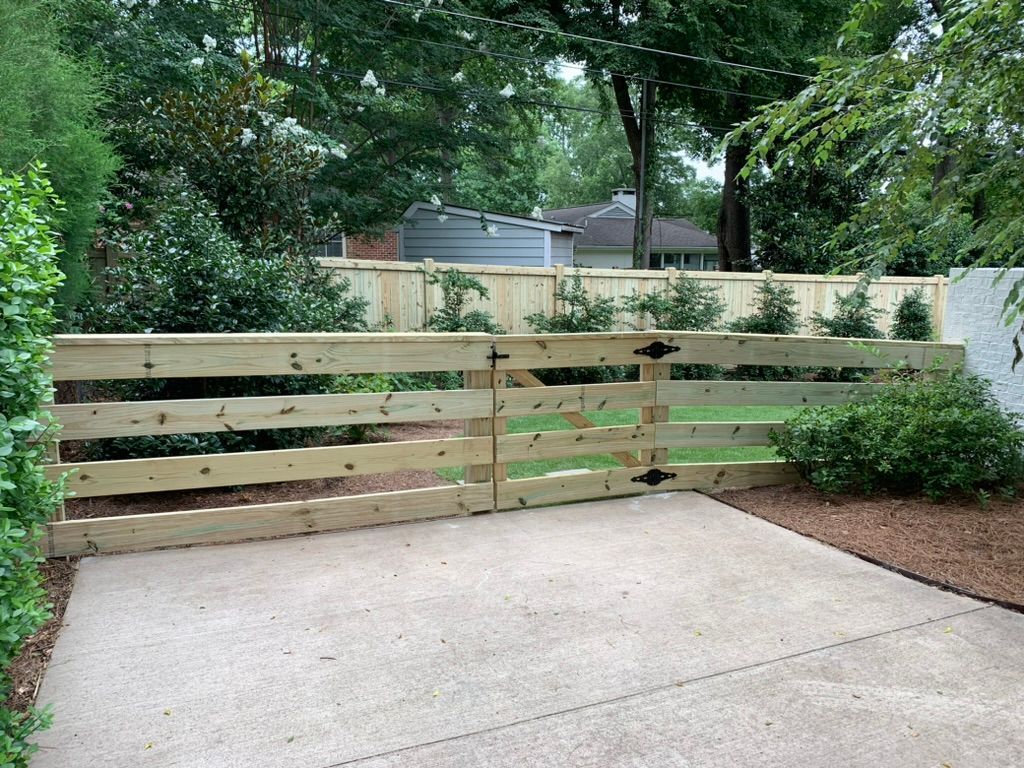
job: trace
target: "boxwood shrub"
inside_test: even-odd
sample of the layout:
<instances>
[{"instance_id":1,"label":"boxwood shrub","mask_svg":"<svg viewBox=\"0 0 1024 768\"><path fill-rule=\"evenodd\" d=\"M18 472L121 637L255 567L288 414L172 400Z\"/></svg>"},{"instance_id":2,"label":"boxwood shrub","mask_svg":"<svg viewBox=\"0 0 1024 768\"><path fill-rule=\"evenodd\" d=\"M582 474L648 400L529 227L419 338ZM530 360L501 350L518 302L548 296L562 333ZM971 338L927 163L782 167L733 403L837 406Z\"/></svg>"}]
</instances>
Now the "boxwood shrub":
<instances>
[{"instance_id":1,"label":"boxwood shrub","mask_svg":"<svg viewBox=\"0 0 1024 768\"><path fill-rule=\"evenodd\" d=\"M53 433L49 415L39 405L52 400L52 379L45 371L54 321L53 297L63 277L57 267L57 246L47 215L58 207L49 184L36 170L25 175L0 179L0 766L24 767L35 748L29 741L35 731L48 723L48 713L36 711L14 712L4 706L12 689L7 669L20 651L25 638L34 633L49 616L38 565L42 561L37 543L43 524L48 520L60 498L60 487L46 480L41 467L48 437Z\"/></svg>"},{"instance_id":2,"label":"boxwood shrub","mask_svg":"<svg viewBox=\"0 0 1024 768\"><path fill-rule=\"evenodd\" d=\"M804 478L825 492L922 492L935 499L958 493L1012 492L1024 476L1024 434L1020 430L1019 415L1004 412L992 396L988 381L958 372L897 377L869 401L804 409L788 421L785 433L773 433L770 439L782 457L796 465Z\"/></svg>"}]
</instances>

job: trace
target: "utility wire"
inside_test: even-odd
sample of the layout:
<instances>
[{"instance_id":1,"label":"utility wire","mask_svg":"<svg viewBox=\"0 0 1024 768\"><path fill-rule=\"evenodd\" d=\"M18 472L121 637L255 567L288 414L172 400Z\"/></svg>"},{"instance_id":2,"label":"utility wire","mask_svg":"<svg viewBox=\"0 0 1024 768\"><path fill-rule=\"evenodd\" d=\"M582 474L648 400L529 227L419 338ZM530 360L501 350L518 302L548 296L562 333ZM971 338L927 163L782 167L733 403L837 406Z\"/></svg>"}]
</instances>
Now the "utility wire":
<instances>
[{"instance_id":1,"label":"utility wire","mask_svg":"<svg viewBox=\"0 0 1024 768\"><path fill-rule=\"evenodd\" d=\"M490 18L432 6L428 8L401 0L379 0L384 4L406 7L426 12L436 13L523 30L634 50L664 56L770 74L788 76L810 81L811 76L801 73L727 61L710 57L704 57L600 38L514 22Z\"/></svg>"},{"instance_id":2,"label":"utility wire","mask_svg":"<svg viewBox=\"0 0 1024 768\"><path fill-rule=\"evenodd\" d=\"M572 62L523 56L499 51L486 50L455 44L395 34L394 39L465 52L478 56L510 60L553 67L563 67L592 74L605 75L612 75L638 82L648 81L661 85L693 90L746 97L767 102L779 101L781 97L768 96L732 89L727 89L628 74L610 70L591 68ZM308 23L338 30L353 31L353 26L276 11L264 11L262 15ZM222 0L207 0L212 4L247 12L252 9ZM421 10L425 10L420 6L411 6Z\"/></svg>"}]
</instances>

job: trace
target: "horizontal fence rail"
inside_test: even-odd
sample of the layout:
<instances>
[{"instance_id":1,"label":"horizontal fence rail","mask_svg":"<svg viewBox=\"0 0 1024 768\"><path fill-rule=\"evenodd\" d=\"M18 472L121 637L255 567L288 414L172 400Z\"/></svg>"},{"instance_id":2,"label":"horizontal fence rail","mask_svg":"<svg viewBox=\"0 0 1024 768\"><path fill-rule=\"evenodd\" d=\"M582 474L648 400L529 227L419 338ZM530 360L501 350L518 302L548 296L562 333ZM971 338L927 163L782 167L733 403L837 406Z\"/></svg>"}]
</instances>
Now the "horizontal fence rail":
<instances>
[{"instance_id":1,"label":"horizontal fence rail","mask_svg":"<svg viewBox=\"0 0 1024 768\"><path fill-rule=\"evenodd\" d=\"M658 270L496 266L436 263L428 259L423 264L366 260L324 259L320 262L339 279L348 279L355 294L368 299L368 318L372 324L391 323L398 332L425 329L433 313L444 304L440 287L428 281L429 274L454 268L482 282L489 295L472 299L471 308L486 311L509 333L529 333L533 331L524 318L533 312L551 316L559 306L554 293L559 282L567 276L578 273L590 295L615 299L619 302L615 331L649 329L649 318L635 316L621 308L621 301L634 294L647 295L663 292L684 275L716 288L725 305L723 324L750 314L756 291L769 274L776 283L793 289L801 333L812 333L811 320L816 313L832 317L838 297L849 295L857 286L859 275L824 275L717 272L681 272L674 269ZM877 324L885 334L890 330L892 315L903 296L920 288L932 309L934 330L938 339L941 335L949 278L938 275L930 277L882 277L872 282L867 290L875 306L884 311Z\"/></svg>"},{"instance_id":2,"label":"horizontal fence rail","mask_svg":"<svg viewBox=\"0 0 1024 768\"><path fill-rule=\"evenodd\" d=\"M45 469L50 478L64 477L72 499L239 486L464 466L464 483L403 491L115 517L51 521L47 527L46 548L49 556L226 542L661 491L789 483L797 479L792 467L778 460L679 465L669 461L669 450L698 447L763 446L786 425L777 421L720 422L671 422L670 407L713 405L831 405L872 397L883 385L878 383L703 381L671 381L672 363L862 368L953 368L963 360L963 345L884 341L649 331L628 333L559 335L411 334L66 335L56 337L52 369L58 381L283 375L463 371L464 390L449 390L56 404L52 409L65 441L286 428L461 420L464 436L220 454L55 463ZM620 468L508 479L508 464L609 455ZM544 386L543 369L621 365L639 380L599 384ZM508 418L558 414L568 428L508 434ZM602 427L591 420L604 410L636 413L635 422Z\"/></svg>"}]
</instances>

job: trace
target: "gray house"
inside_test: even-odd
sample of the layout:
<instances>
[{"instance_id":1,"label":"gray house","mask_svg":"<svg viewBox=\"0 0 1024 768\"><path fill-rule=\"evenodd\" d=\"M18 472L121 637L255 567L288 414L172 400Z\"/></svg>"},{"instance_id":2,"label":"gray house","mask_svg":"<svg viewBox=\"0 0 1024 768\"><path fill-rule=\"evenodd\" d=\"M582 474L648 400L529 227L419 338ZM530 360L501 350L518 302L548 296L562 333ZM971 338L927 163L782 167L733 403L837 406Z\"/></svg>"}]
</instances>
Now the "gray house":
<instances>
[{"instance_id":1,"label":"gray house","mask_svg":"<svg viewBox=\"0 0 1024 768\"><path fill-rule=\"evenodd\" d=\"M602 268L631 268L632 260L636 191L631 188L619 188L612 191L612 200L587 205L544 211L545 220L559 221L579 227L582 231L575 239L574 261L577 265ZM656 217L652 225L652 250L651 269L673 267L686 270L716 270L718 266L717 238L685 219Z\"/></svg>"},{"instance_id":2,"label":"gray house","mask_svg":"<svg viewBox=\"0 0 1024 768\"><path fill-rule=\"evenodd\" d=\"M433 203L419 201L412 204L405 212L402 225L398 231L398 257L400 261L419 262L429 258L439 262L451 263L546 267L559 264L571 266L573 262L573 237L582 233L583 229L573 224L529 217L487 212L450 205L439 206Z\"/></svg>"}]
</instances>

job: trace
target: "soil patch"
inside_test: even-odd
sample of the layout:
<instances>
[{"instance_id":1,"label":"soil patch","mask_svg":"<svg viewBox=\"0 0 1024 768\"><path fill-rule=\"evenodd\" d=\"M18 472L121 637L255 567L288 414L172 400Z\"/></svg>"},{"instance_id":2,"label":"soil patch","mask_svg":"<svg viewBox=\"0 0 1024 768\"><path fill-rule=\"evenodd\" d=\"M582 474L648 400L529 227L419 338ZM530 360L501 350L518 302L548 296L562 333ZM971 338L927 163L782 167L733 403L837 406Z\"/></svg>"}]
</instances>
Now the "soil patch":
<instances>
[{"instance_id":1,"label":"soil patch","mask_svg":"<svg viewBox=\"0 0 1024 768\"><path fill-rule=\"evenodd\" d=\"M452 484L431 470L409 470L400 472L246 486L240 489L217 488L79 499L69 499L66 503L66 519L95 518L294 501L441 486ZM460 420L390 425L383 442L437 439L462 436L463 425Z\"/></svg>"},{"instance_id":2,"label":"soil patch","mask_svg":"<svg viewBox=\"0 0 1024 768\"><path fill-rule=\"evenodd\" d=\"M4 706L16 712L24 712L34 704L38 689L61 628L67 603L71 593L77 571L78 558L45 560L40 567L44 575L44 587L48 594L48 600L52 605L52 616L37 633L26 640L21 652L9 669L12 682L11 692Z\"/></svg>"},{"instance_id":3,"label":"soil patch","mask_svg":"<svg viewBox=\"0 0 1024 768\"><path fill-rule=\"evenodd\" d=\"M715 492L718 499L784 527L854 553L984 597L1024 605L1024 499L1006 500L994 499L984 508L973 498L934 503L923 497L864 497L826 495L808 486L780 486Z\"/></svg>"}]
</instances>

